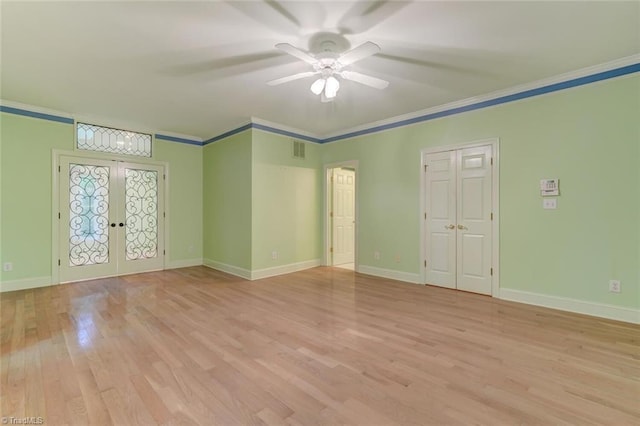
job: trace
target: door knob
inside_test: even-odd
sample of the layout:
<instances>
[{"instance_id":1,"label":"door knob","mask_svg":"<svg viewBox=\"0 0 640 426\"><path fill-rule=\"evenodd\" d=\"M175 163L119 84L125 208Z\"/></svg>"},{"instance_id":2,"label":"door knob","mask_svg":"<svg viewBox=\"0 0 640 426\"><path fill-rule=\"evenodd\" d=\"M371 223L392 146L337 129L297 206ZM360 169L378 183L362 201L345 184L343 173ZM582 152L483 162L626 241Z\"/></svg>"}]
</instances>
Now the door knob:
<instances>
[{"instance_id":1,"label":"door knob","mask_svg":"<svg viewBox=\"0 0 640 426\"><path fill-rule=\"evenodd\" d=\"M120 222L122 223L119 223L119 226L122 227L124 226L124 223Z\"/></svg>"},{"instance_id":2,"label":"door knob","mask_svg":"<svg viewBox=\"0 0 640 426\"><path fill-rule=\"evenodd\" d=\"M458 224L458 229L461 230L467 230L469 229L465 226L460 224Z\"/></svg>"},{"instance_id":3,"label":"door knob","mask_svg":"<svg viewBox=\"0 0 640 426\"><path fill-rule=\"evenodd\" d=\"M447 225L444 226L446 230L447 229L451 229L449 230L455 229L455 225L451 224L447 226Z\"/></svg>"},{"instance_id":4,"label":"door knob","mask_svg":"<svg viewBox=\"0 0 640 426\"><path fill-rule=\"evenodd\" d=\"M117 225L115 223L111 223L110 225L111 227L115 227Z\"/></svg>"}]
</instances>

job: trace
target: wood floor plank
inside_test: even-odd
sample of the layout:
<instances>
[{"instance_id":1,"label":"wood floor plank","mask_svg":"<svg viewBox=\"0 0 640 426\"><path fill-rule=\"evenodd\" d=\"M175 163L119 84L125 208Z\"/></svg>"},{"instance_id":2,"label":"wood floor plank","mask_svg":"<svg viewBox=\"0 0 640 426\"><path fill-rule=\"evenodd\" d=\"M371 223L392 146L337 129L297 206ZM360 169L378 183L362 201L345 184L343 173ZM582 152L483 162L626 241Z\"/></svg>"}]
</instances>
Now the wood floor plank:
<instances>
[{"instance_id":1,"label":"wood floor plank","mask_svg":"<svg viewBox=\"0 0 640 426\"><path fill-rule=\"evenodd\" d=\"M203 266L110 278L0 294L0 408L2 416L43 417L45 424L268 425L427 425L599 424L640 425L640 326L514 303L447 289L412 285L325 267L250 282Z\"/></svg>"}]
</instances>

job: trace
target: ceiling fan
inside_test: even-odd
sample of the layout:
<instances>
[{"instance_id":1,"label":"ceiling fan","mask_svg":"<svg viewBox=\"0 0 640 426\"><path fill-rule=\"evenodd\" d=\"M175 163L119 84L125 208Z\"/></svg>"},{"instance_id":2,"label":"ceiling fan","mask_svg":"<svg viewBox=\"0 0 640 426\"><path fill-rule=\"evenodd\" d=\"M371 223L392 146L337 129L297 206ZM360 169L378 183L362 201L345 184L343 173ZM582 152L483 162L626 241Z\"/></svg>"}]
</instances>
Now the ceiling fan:
<instances>
[{"instance_id":1,"label":"ceiling fan","mask_svg":"<svg viewBox=\"0 0 640 426\"><path fill-rule=\"evenodd\" d=\"M320 43L321 52L316 54L306 52L288 43L278 43L275 47L290 55L300 59L313 67L313 71L302 72L289 76L269 81L268 85L273 86L304 78L319 75L318 79L311 85L310 90L316 95L321 95L321 102L329 102L334 100L340 87L340 82L337 77L355 82L378 89L383 89L390 85L387 81L357 72L343 69L347 66L377 53L381 50L379 46L369 41L341 54L336 53L336 43L332 40L326 40Z\"/></svg>"}]
</instances>

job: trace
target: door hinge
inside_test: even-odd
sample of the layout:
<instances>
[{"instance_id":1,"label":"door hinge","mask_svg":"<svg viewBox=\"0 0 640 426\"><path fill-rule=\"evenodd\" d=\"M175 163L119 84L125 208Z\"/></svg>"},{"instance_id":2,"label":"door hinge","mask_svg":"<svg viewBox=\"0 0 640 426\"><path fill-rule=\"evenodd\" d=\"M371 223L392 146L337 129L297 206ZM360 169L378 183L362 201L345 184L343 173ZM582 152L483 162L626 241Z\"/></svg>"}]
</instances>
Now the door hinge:
<instances>
[{"instance_id":1,"label":"door hinge","mask_svg":"<svg viewBox=\"0 0 640 426\"><path fill-rule=\"evenodd\" d=\"M166 212L163 212L163 218L166 218Z\"/></svg>"},{"instance_id":2,"label":"door hinge","mask_svg":"<svg viewBox=\"0 0 640 426\"><path fill-rule=\"evenodd\" d=\"M163 180L166 180L166 174L163 174Z\"/></svg>"},{"instance_id":3,"label":"door hinge","mask_svg":"<svg viewBox=\"0 0 640 426\"><path fill-rule=\"evenodd\" d=\"M427 172L427 168L428 166L426 163L424 166L424 171Z\"/></svg>"},{"instance_id":4,"label":"door hinge","mask_svg":"<svg viewBox=\"0 0 640 426\"><path fill-rule=\"evenodd\" d=\"M60 174L61 170L61 166L58 166L58 171Z\"/></svg>"},{"instance_id":5,"label":"door hinge","mask_svg":"<svg viewBox=\"0 0 640 426\"><path fill-rule=\"evenodd\" d=\"M490 268L490 275L493 276L493 268Z\"/></svg>"},{"instance_id":6,"label":"door hinge","mask_svg":"<svg viewBox=\"0 0 640 426\"><path fill-rule=\"evenodd\" d=\"M58 266L61 266L61 262L59 258L58 261Z\"/></svg>"},{"instance_id":7,"label":"door hinge","mask_svg":"<svg viewBox=\"0 0 640 426\"><path fill-rule=\"evenodd\" d=\"M493 165L494 164L493 157L490 159L490 164Z\"/></svg>"},{"instance_id":8,"label":"door hinge","mask_svg":"<svg viewBox=\"0 0 640 426\"><path fill-rule=\"evenodd\" d=\"M427 262L428 261L424 260L424 265L425 269L427 266Z\"/></svg>"},{"instance_id":9,"label":"door hinge","mask_svg":"<svg viewBox=\"0 0 640 426\"><path fill-rule=\"evenodd\" d=\"M330 212L329 216L332 217L333 217L333 212Z\"/></svg>"},{"instance_id":10,"label":"door hinge","mask_svg":"<svg viewBox=\"0 0 640 426\"><path fill-rule=\"evenodd\" d=\"M59 211L58 215L58 219L61 219L61 214Z\"/></svg>"},{"instance_id":11,"label":"door hinge","mask_svg":"<svg viewBox=\"0 0 640 426\"><path fill-rule=\"evenodd\" d=\"M493 211L490 216L490 218L493 222Z\"/></svg>"},{"instance_id":12,"label":"door hinge","mask_svg":"<svg viewBox=\"0 0 640 426\"><path fill-rule=\"evenodd\" d=\"M330 247L330 253L333 253L333 247Z\"/></svg>"},{"instance_id":13,"label":"door hinge","mask_svg":"<svg viewBox=\"0 0 640 426\"><path fill-rule=\"evenodd\" d=\"M166 250L163 250L163 255L166 255Z\"/></svg>"}]
</instances>

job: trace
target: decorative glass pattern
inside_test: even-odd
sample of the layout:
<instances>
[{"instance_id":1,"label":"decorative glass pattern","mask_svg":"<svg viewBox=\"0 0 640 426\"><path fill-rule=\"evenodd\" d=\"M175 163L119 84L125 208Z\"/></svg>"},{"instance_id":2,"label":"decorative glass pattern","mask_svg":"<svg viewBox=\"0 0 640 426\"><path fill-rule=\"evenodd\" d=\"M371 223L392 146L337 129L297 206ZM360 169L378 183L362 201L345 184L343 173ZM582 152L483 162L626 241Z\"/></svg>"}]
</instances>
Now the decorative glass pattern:
<instances>
[{"instance_id":1,"label":"decorative glass pattern","mask_svg":"<svg viewBox=\"0 0 640 426\"><path fill-rule=\"evenodd\" d=\"M69 206L70 212L69 227L70 233L69 264L71 267L109 263L109 221L108 217L109 205L109 167L77 164L70 164L69 175Z\"/></svg>"},{"instance_id":2,"label":"decorative glass pattern","mask_svg":"<svg viewBox=\"0 0 640 426\"><path fill-rule=\"evenodd\" d=\"M131 155L146 157L151 157L151 135L123 130L99 126L83 123L77 123L77 145L78 149L111 153Z\"/></svg>"},{"instance_id":3,"label":"decorative glass pattern","mask_svg":"<svg viewBox=\"0 0 640 426\"><path fill-rule=\"evenodd\" d=\"M158 257L158 172L150 170L140 170L125 168L125 209L126 231L125 235L126 255L126 260L133 260L153 258Z\"/></svg>"}]
</instances>

